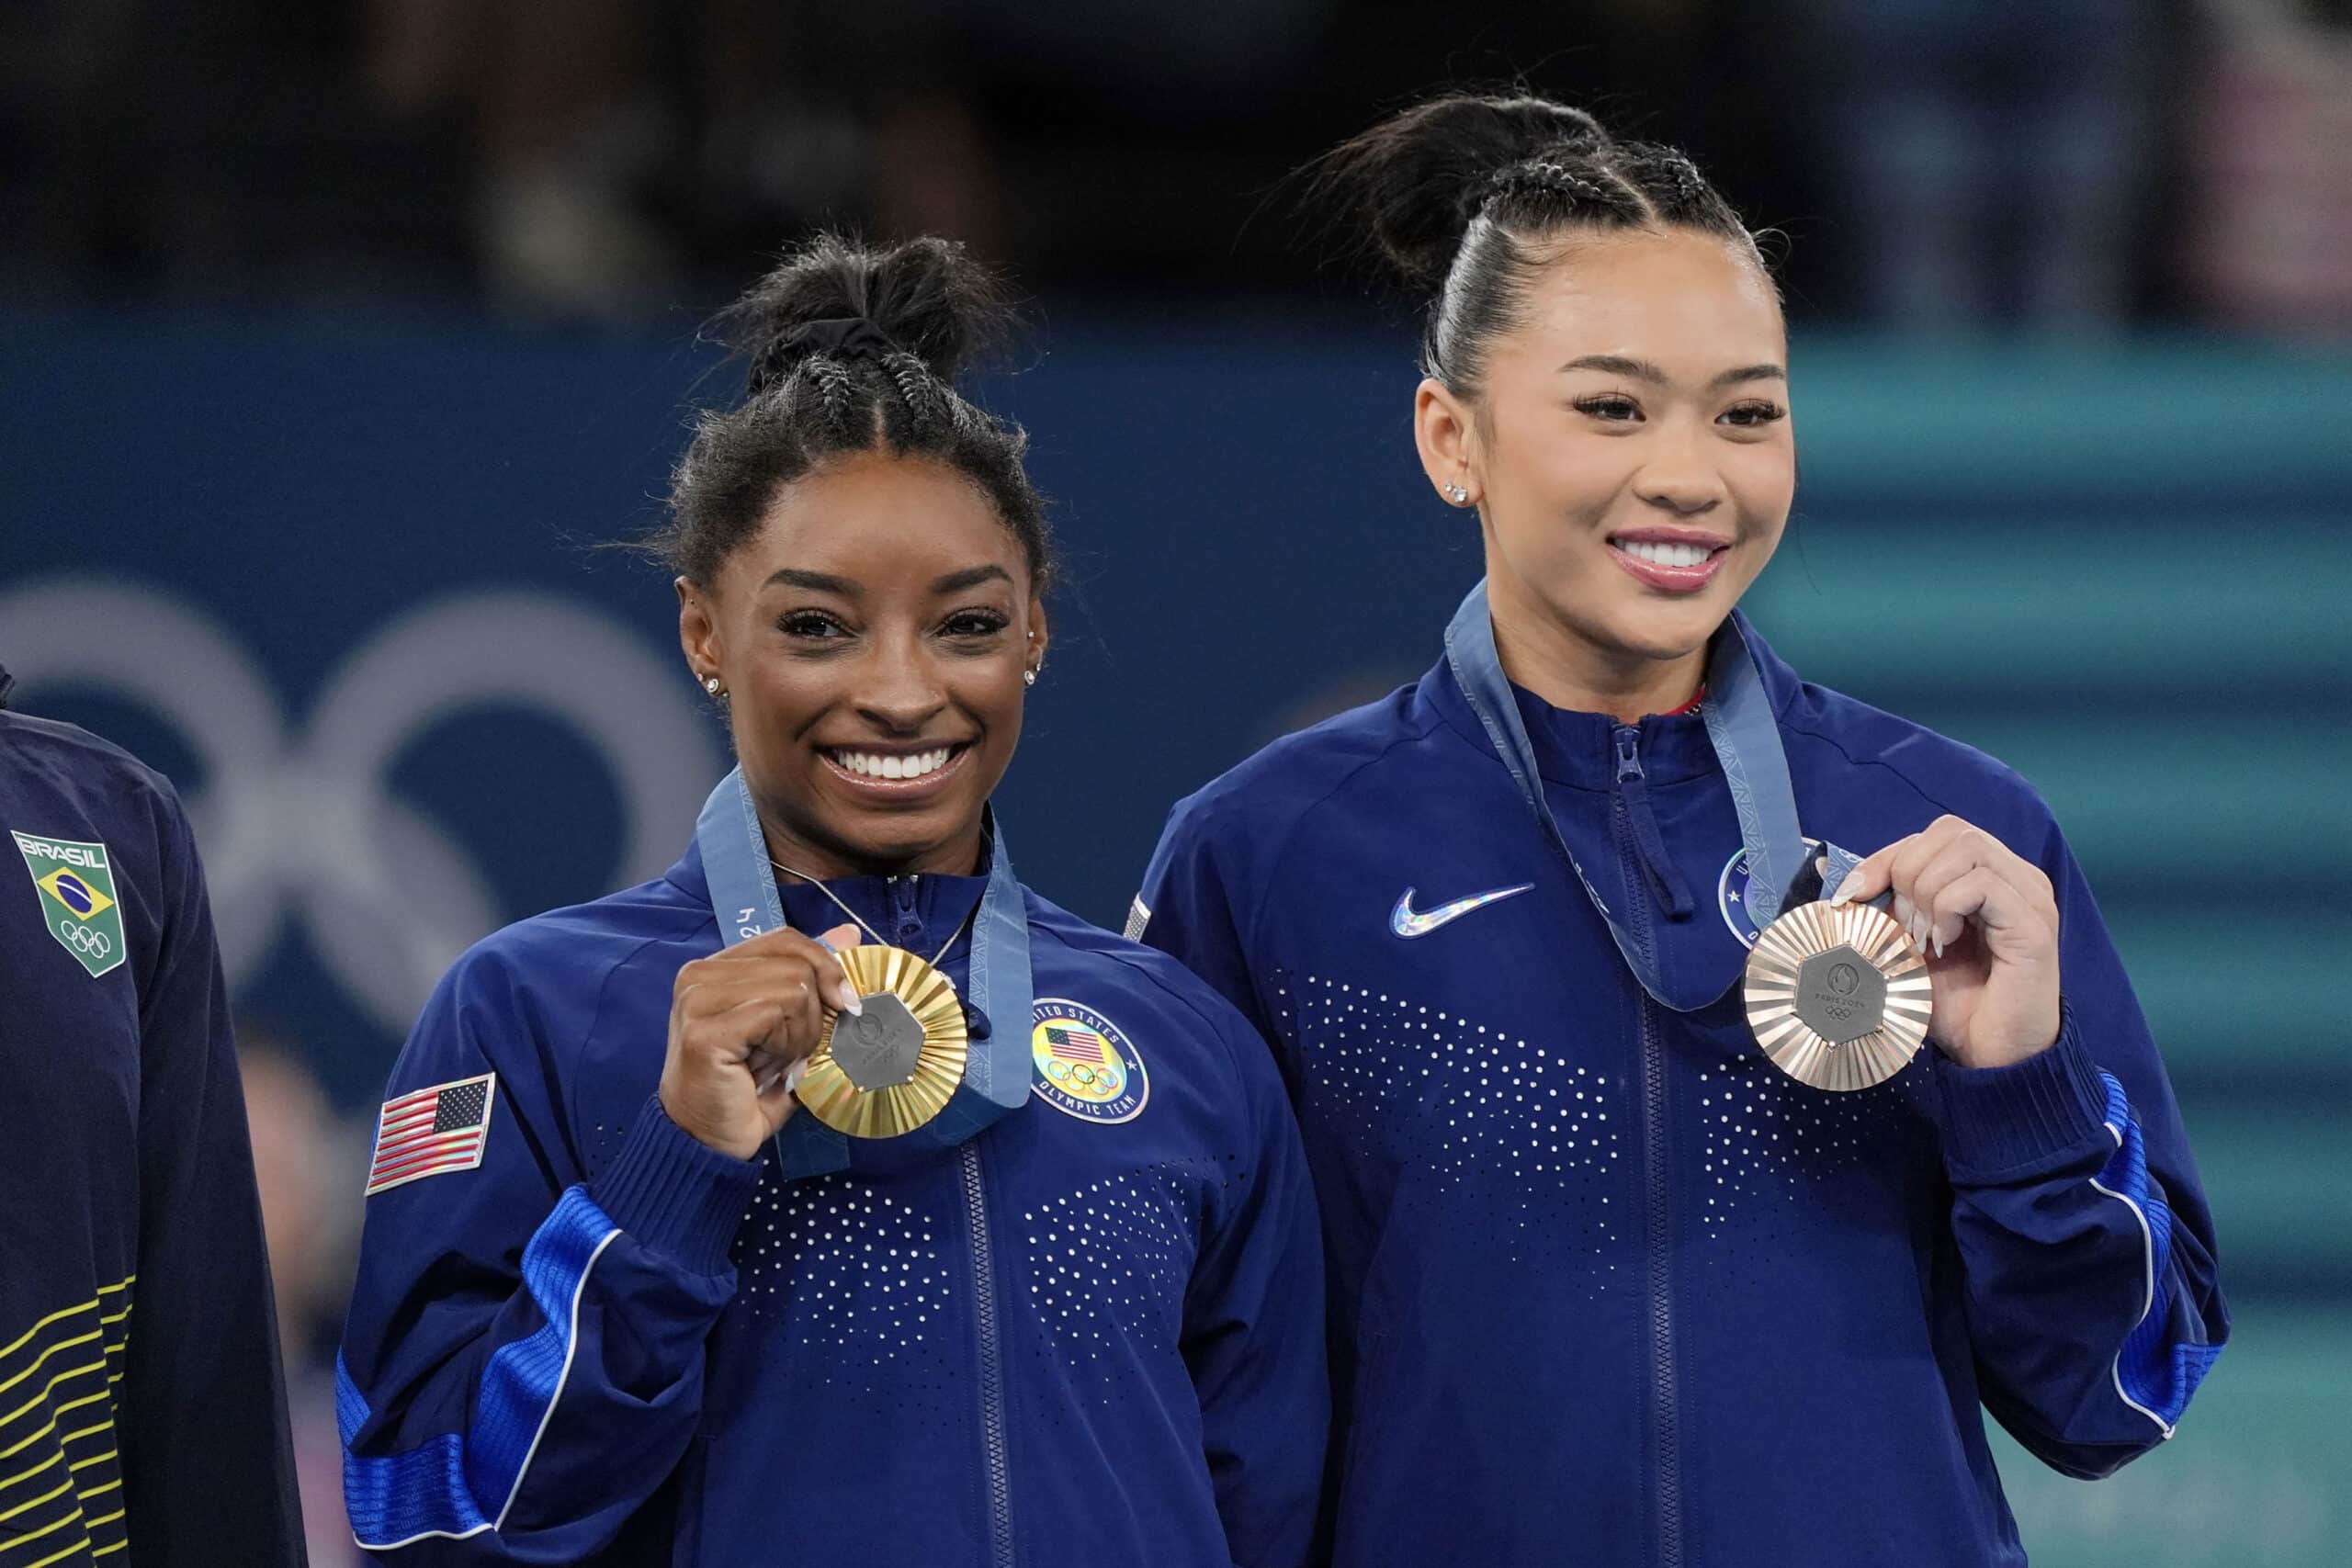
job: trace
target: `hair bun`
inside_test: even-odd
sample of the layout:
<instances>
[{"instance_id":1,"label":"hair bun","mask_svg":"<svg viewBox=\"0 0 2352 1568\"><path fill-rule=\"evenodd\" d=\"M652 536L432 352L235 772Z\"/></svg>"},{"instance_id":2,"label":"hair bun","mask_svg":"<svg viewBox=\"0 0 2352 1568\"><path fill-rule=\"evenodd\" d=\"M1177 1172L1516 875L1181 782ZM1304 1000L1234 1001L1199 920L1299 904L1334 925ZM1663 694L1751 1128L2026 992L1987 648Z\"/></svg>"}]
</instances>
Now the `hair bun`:
<instances>
[{"instance_id":1,"label":"hair bun","mask_svg":"<svg viewBox=\"0 0 2352 1568\"><path fill-rule=\"evenodd\" d=\"M1359 210L1379 252L1408 281L1432 288L1442 283L1472 220L1494 190L1493 179L1502 171L1532 160L1571 158L1608 147L1611 139L1596 119L1579 109L1535 96L1447 96L1415 106L1365 130L1328 154L1317 178L1317 187Z\"/></svg>"},{"instance_id":2,"label":"hair bun","mask_svg":"<svg viewBox=\"0 0 2352 1568\"><path fill-rule=\"evenodd\" d=\"M881 249L868 249L839 234L824 233L789 254L726 313L727 335L750 362L749 389L752 396L787 378L805 362L819 355L841 359L902 352L914 355L941 380L951 380L1011 325L1011 313L990 275L958 244L929 236Z\"/></svg>"}]
</instances>

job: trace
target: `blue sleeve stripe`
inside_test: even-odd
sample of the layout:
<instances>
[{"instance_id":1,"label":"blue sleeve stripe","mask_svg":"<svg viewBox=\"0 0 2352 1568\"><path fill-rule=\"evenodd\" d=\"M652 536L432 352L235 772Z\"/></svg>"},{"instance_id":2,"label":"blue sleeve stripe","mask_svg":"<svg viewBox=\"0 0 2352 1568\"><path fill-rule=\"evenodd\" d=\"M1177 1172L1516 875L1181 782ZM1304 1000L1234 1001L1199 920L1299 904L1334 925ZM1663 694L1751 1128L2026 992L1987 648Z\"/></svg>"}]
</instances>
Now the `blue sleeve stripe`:
<instances>
[{"instance_id":1,"label":"blue sleeve stripe","mask_svg":"<svg viewBox=\"0 0 2352 1568\"><path fill-rule=\"evenodd\" d=\"M522 1279L544 1320L539 1329L492 1352L482 1371L472 1422L466 1435L444 1434L393 1455L368 1457L352 1452L352 1440L369 1416L366 1401L338 1359L337 1415L345 1450L345 1501L357 1544L370 1551L390 1550L427 1538L460 1539L499 1528L513 1504L565 1384L577 1342L577 1316L589 1270L619 1230L580 1186L569 1189L524 1249Z\"/></svg>"},{"instance_id":2,"label":"blue sleeve stripe","mask_svg":"<svg viewBox=\"0 0 2352 1568\"><path fill-rule=\"evenodd\" d=\"M2195 1389L2219 1354L2219 1347L2171 1342L2168 1336L2170 1322L2170 1267L2172 1216L2161 1186L2147 1176L2141 1127L2118 1080L2102 1072L2107 1097L2105 1120L2119 1146L2092 1186L2132 1209L2146 1244L2143 1313L2120 1349L2112 1371L2117 1393L2126 1404L2146 1415L2169 1439Z\"/></svg>"}]
</instances>

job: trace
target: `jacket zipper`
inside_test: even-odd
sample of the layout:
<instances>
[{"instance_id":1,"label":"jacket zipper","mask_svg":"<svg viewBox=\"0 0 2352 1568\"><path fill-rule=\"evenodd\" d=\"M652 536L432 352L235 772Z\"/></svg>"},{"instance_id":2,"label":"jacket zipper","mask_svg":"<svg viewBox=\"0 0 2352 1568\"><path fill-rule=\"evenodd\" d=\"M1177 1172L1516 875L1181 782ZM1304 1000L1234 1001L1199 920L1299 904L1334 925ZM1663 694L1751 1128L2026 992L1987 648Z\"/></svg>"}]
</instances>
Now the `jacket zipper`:
<instances>
[{"instance_id":1,"label":"jacket zipper","mask_svg":"<svg viewBox=\"0 0 2352 1568\"><path fill-rule=\"evenodd\" d=\"M895 928L894 935L897 945L909 946L915 944L922 931L922 924L917 906L918 878L915 874L891 875L888 880Z\"/></svg>"},{"instance_id":2,"label":"jacket zipper","mask_svg":"<svg viewBox=\"0 0 2352 1568\"><path fill-rule=\"evenodd\" d=\"M1628 725L1615 729L1617 786L1627 808L1634 846L1648 880L1674 919L1687 919L1692 911L1692 898L1687 885L1665 846L1646 796L1646 779L1638 757L1639 730Z\"/></svg>"},{"instance_id":3,"label":"jacket zipper","mask_svg":"<svg viewBox=\"0 0 2352 1568\"><path fill-rule=\"evenodd\" d=\"M958 1149L975 1275L975 1318L978 1335L983 1452L988 1491L990 1568L1014 1568L1014 1540L1011 1515L1007 1428L991 1242L978 1147L968 1139Z\"/></svg>"},{"instance_id":4,"label":"jacket zipper","mask_svg":"<svg viewBox=\"0 0 2352 1568\"><path fill-rule=\"evenodd\" d=\"M1644 987L1637 999L1642 1071L1645 1153L1645 1218L1650 1369L1650 1456L1657 1505L1657 1562L1659 1568L1679 1568L1683 1561L1679 1431L1679 1388L1675 1358L1670 1256L1671 1228L1668 1194L1665 1061L1655 1014L1656 1003ZM1646 870L1651 869L1633 815L1645 784L1638 756L1639 729L1623 725L1614 731L1617 788L1615 813L1620 854ZM1626 902L1635 942L1645 962L1655 962L1649 900L1629 888Z\"/></svg>"}]
</instances>

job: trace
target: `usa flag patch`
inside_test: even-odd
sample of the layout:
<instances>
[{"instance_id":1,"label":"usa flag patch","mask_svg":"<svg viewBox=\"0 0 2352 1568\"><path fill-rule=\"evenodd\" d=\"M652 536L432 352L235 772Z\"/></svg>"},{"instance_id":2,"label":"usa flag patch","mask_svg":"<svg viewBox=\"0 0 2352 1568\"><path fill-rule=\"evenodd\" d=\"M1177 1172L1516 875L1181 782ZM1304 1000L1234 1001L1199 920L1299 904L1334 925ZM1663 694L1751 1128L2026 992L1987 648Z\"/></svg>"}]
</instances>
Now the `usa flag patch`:
<instances>
[{"instance_id":1,"label":"usa flag patch","mask_svg":"<svg viewBox=\"0 0 2352 1568\"><path fill-rule=\"evenodd\" d=\"M365 1196L429 1176L474 1168L481 1163L495 1089L495 1074L485 1074L422 1089L389 1100L381 1107Z\"/></svg>"}]
</instances>

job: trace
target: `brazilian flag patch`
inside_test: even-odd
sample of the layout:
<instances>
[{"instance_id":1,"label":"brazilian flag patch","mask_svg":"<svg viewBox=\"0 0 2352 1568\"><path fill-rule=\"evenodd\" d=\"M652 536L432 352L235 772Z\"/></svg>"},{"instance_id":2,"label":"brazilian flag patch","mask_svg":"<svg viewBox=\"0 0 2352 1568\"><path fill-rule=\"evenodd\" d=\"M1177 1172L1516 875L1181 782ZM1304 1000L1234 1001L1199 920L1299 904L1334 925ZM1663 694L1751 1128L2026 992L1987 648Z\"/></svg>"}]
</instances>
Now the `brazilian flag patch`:
<instances>
[{"instance_id":1,"label":"brazilian flag patch","mask_svg":"<svg viewBox=\"0 0 2352 1568\"><path fill-rule=\"evenodd\" d=\"M96 978L122 964L127 953L118 891L104 843L52 839L12 829L12 835L27 863L40 898L42 917L53 937Z\"/></svg>"}]
</instances>

